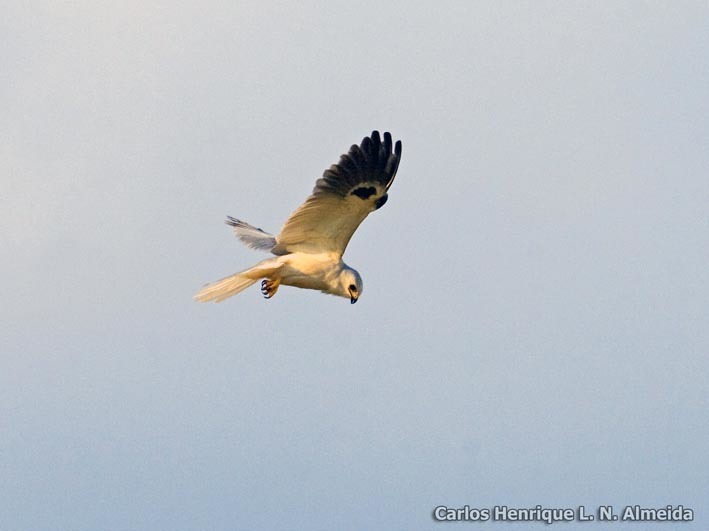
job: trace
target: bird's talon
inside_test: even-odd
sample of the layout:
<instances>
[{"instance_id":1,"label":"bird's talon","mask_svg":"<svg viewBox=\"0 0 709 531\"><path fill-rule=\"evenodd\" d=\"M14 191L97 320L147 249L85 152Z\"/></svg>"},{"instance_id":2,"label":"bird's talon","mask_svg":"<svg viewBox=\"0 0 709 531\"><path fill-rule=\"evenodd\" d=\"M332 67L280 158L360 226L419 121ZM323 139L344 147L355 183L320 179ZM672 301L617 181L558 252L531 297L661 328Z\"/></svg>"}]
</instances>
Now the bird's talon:
<instances>
[{"instance_id":1,"label":"bird's talon","mask_svg":"<svg viewBox=\"0 0 709 531\"><path fill-rule=\"evenodd\" d=\"M274 281L267 279L263 279L261 285L261 291L264 298L268 299L272 298L275 294L278 288L278 283Z\"/></svg>"}]
</instances>

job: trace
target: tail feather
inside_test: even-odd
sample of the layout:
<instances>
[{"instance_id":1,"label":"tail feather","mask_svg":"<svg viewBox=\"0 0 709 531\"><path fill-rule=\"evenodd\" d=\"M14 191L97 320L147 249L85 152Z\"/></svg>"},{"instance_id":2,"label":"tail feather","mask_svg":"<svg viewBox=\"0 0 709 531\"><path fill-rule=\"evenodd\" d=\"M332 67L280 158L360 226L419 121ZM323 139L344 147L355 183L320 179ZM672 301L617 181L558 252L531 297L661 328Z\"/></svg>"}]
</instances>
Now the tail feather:
<instances>
[{"instance_id":1,"label":"tail feather","mask_svg":"<svg viewBox=\"0 0 709 531\"><path fill-rule=\"evenodd\" d=\"M207 285L195 295L194 299L200 302L210 302L208 301L220 302L244 290L256 282L257 280L243 276L243 273L238 273Z\"/></svg>"},{"instance_id":2,"label":"tail feather","mask_svg":"<svg viewBox=\"0 0 709 531\"><path fill-rule=\"evenodd\" d=\"M254 249L267 251L271 251L276 244L276 237L268 233L245 222L227 215L226 224L234 228L235 235L246 245Z\"/></svg>"},{"instance_id":3,"label":"tail feather","mask_svg":"<svg viewBox=\"0 0 709 531\"><path fill-rule=\"evenodd\" d=\"M272 277L282 265L275 258L265 260L253 267L206 285L193 298L199 302L210 302L208 301L220 302L230 297L239 293L258 281L259 279Z\"/></svg>"}]
</instances>

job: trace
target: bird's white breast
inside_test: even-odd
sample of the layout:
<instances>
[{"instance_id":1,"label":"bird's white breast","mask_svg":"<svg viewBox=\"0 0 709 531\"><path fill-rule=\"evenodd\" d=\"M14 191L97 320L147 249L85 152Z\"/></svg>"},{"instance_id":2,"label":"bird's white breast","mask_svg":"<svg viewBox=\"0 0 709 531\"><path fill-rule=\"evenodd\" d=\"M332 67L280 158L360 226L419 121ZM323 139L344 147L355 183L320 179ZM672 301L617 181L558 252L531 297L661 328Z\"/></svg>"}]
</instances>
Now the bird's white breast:
<instances>
[{"instance_id":1,"label":"bird's white breast","mask_svg":"<svg viewBox=\"0 0 709 531\"><path fill-rule=\"evenodd\" d=\"M339 275L344 266L340 257L331 253L312 254L295 252L278 258L285 264L280 271L280 280L282 284L309 289L315 289L327 292L332 292L337 288Z\"/></svg>"}]
</instances>

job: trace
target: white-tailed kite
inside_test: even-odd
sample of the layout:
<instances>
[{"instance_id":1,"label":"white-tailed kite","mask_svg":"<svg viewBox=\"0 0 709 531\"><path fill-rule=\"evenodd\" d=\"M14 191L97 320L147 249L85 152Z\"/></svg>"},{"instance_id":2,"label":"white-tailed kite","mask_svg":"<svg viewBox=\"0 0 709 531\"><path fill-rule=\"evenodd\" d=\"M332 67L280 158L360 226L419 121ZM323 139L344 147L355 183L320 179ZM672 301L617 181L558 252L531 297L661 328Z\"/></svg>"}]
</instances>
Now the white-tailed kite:
<instances>
[{"instance_id":1,"label":"white-tailed kite","mask_svg":"<svg viewBox=\"0 0 709 531\"><path fill-rule=\"evenodd\" d=\"M347 154L342 155L338 164L331 166L316 183L313 193L286 221L279 234L275 236L230 216L225 222L233 228L238 238L249 247L270 252L277 256L262 261L250 268L205 286L194 298L201 302L212 301L219 302L240 292L262 278L261 291L266 299L273 297L281 284L310 289L348 298L353 305L362 293L363 283L358 272L344 263L342 256L354 232L369 213L383 206L387 200L387 192L394 180L402 152L401 142L397 141L392 150L392 136L386 131L381 141L378 131L373 131L370 137L365 137L359 146L353 145Z\"/></svg>"}]
</instances>

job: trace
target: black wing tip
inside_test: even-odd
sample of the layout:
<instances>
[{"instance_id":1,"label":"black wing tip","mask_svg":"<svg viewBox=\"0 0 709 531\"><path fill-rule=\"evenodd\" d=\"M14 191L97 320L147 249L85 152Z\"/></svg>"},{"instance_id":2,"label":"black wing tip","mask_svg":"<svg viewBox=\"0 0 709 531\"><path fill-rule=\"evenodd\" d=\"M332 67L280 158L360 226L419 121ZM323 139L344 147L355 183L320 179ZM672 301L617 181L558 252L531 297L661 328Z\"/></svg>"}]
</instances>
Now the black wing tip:
<instances>
[{"instance_id":1,"label":"black wing tip","mask_svg":"<svg viewBox=\"0 0 709 531\"><path fill-rule=\"evenodd\" d=\"M396 174L402 153L402 143L400 139L394 143L390 132L386 131L382 134L377 130L373 130L370 136L363 139L359 147L355 150L355 145L350 151L350 156L356 156L361 160L362 154L366 163L365 171L369 173L370 177L389 188Z\"/></svg>"},{"instance_id":2,"label":"black wing tip","mask_svg":"<svg viewBox=\"0 0 709 531\"><path fill-rule=\"evenodd\" d=\"M381 136L378 130L374 130L369 136L363 138L360 145L353 144L347 153L342 155L338 163L325 170L321 179L316 182L314 193L329 192L345 197L352 187L363 182L377 182L388 189L395 177L402 151L402 143L398 139L394 145L390 132L385 132Z\"/></svg>"},{"instance_id":3,"label":"black wing tip","mask_svg":"<svg viewBox=\"0 0 709 531\"><path fill-rule=\"evenodd\" d=\"M376 130L372 132L372 138L376 140L376 144L380 144L378 156L374 155L378 159L376 172L379 181L386 186L387 191L392 184L397 172L402 152L402 142L398 139L394 144L390 132L383 132L383 143L380 143L379 136L379 132Z\"/></svg>"},{"instance_id":4,"label":"black wing tip","mask_svg":"<svg viewBox=\"0 0 709 531\"><path fill-rule=\"evenodd\" d=\"M394 143L390 132L383 132L383 142L386 155L393 153L398 156L400 156L402 151L402 144L401 140L398 140ZM359 146L361 150L366 152L372 145L379 146L383 143L378 130L373 130L370 136L364 138ZM394 147L392 151L392 146Z\"/></svg>"}]
</instances>

